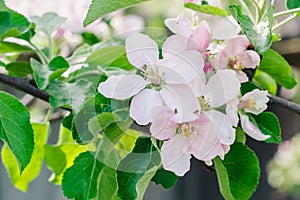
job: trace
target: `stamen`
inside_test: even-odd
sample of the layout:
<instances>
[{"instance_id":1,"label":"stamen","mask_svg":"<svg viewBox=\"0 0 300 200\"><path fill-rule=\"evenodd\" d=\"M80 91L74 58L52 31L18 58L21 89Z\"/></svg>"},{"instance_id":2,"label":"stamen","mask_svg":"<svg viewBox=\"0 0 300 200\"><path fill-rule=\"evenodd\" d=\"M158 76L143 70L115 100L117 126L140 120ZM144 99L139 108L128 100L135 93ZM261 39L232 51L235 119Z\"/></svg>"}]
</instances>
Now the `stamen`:
<instances>
[{"instance_id":1,"label":"stamen","mask_svg":"<svg viewBox=\"0 0 300 200\"><path fill-rule=\"evenodd\" d=\"M193 134L193 130L192 130L193 128L191 124L187 123L184 123L180 125L180 131L184 136L188 137Z\"/></svg>"},{"instance_id":2,"label":"stamen","mask_svg":"<svg viewBox=\"0 0 300 200\"><path fill-rule=\"evenodd\" d=\"M241 100L238 106L239 109L243 109L247 108L250 109L254 109L258 110L258 108L254 99L252 98L250 98L246 100Z\"/></svg>"}]
</instances>

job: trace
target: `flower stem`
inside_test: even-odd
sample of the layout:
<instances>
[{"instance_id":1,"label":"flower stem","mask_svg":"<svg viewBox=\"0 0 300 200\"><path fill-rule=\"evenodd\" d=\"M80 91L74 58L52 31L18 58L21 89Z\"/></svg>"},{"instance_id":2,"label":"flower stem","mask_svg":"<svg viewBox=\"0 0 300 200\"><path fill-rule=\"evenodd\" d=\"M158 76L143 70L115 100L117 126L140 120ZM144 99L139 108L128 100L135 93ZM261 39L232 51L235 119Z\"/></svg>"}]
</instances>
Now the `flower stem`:
<instances>
[{"instance_id":1,"label":"flower stem","mask_svg":"<svg viewBox=\"0 0 300 200\"><path fill-rule=\"evenodd\" d=\"M300 8L294 8L296 9L291 9L284 11L273 14L274 19L275 18L279 18L278 17L287 15L291 14L295 14L300 13Z\"/></svg>"},{"instance_id":2,"label":"flower stem","mask_svg":"<svg viewBox=\"0 0 300 200\"><path fill-rule=\"evenodd\" d=\"M293 14L293 15L287 18L276 25L272 28L272 31L274 31L281 27L287 23L293 20L298 17L296 13Z\"/></svg>"},{"instance_id":3,"label":"flower stem","mask_svg":"<svg viewBox=\"0 0 300 200\"><path fill-rule=\"evenodd\" d=\"M54 109L54 107L50 106L50 107L47 114L45 120L44 118L43 124L44 124L48 123L53 113Z\"/></svg>"},{"instance_id":4,"label":"flower stem","mask_svg":"<svg viewBox=\"0 0 300 200\"><path fill-rule=\"evenodd\" d=\"M52 60L53 52L53 45L52 40L50 34L48 37L48 49L49 53L48 51L49 55L48 53L49 60Z\"/></svg>"},{"instance_id":5,"label":"flower stem","mask_svg":"<svg viewBox=\"0 0 300 200\"><path fill-rule=\"evenodd\" d=\"M34 51L35 49L37 55L40 59L42 63L42 64L46 65L48 63L48 59L44 53L37 47L31 42L30 41L28 42L32 47L33 49L34 47Z\"/></svg>"}]
</instances>

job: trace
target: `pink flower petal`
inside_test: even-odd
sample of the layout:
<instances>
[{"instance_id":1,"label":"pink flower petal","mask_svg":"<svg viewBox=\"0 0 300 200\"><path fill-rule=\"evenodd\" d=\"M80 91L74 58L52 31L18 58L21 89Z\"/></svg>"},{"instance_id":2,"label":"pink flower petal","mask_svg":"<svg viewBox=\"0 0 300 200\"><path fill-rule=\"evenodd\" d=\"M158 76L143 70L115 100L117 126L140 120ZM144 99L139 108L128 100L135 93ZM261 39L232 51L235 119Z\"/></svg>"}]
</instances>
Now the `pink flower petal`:
<instances>
[{"instance_id":1,"label":"pink flower petal","mask_svg":"<svg viewBox=\"0 0 300 200\"><path fill-rule=\"evenodd\" d=\"M231 39L225 40L224 44L225 46L226 47L222 50L225 51L229 57L236 56L244 52L247 48L249 44L249 42L246 36L239 35Z\"/></svg>"},{"instance_id":2,"label":"pink flower petal","mask_svg":"<svg viewBox=\"0 0 300 200\"><path fill-rule=\"evenodd\" d=\"M223 105L229 101L230 100L238 96L240 92L240 83L236 77L235 72L236 71L230 70L218 70L215 75L212 76L209 80L207 84L208 88L208 94L206 95L206 99L208 99L209 103L212 107L218 107Z\"/></svg>"},{"instance_id":3,"label":"pink flower petal","mask_svg":"<svg viewBox=\"0 0 300 200\"><path fill-rule=\"evenodd\" d=\"M222 50L222 51L219 52L216 56L213 62L214 62L214 67L218 70L222 69L226 69L227 68L229 56L228 56L227 52Z\"/></svg>"},{"instance_id":4,"label":"pink flower petal","mask_svg":"<svg viewBox=\"0 0 300 200\"><path fill-rule=\"evenodd\" d=\"M248 50L239 55L240 59L241 59L241 63L245 68L249 68L254 69L259 65L260 61L260 57L255 51L251 50Z\"/></svg>"},{"instance_id":5,"label":"pink flower petal","mask_svg":"<svg viewBox=\"0 0 300 200\"><path fill-rule=\"evenodd\" d=\"M143 65L148 64L154 64L158 61L159 57L159 52L157 44L152 40L149 36L138 33L135 33L131 35L126 39L126 46L125 44L126 49L127 57L130 63L136 67L140 69Z\"/></svg>"},{"instance_id":6,"label":"pink flower petal","mask_svg":"<svg viewBox=\"0 0 300 200\"><path fill-rule=\"evenodd\" d=\"M140 76L136 75L120 75L118 76L113 76L109 77L106 81L99 84L98 91L106 97L108 98L112 98L116 99L121 100L127 99L136 94L141 90L145 88L145 87L148 83Z\"/></svg>"},{"instance_id":7,"label":"pink flower petal","mask_svg":"<svg viewBox=\"0 0 300 200\"><path fill-rule=\"evenodd\" d=\"M151 113L153 109L157 106L162 106L162 100L160 96L159 92L151 89L145 89L133 97L130 108L130 117L135 120L138 124L142 125L146 125L151 122Z\"/></svg>"},{"instance_id":8,"label":"pink flower petal","mask_svg":"<svg viewBox=\"0 0 300 200\"><path fill-rule=\"evenodd\" d=\"M168 111L163 108L158 108L159 110L158 112L154 110L151 113L152 123L150 129L150 131L153 137L160 140L165 140L170 139L170 138L175 136L176 132L177 127L178 129L178 124L172 121L171 118L174 114L173 112Z\"/></svg>"},{"instance_id":9,"label":"pink flower petal","mask_svg":"<svg viewBox=\"0 0 300 200\"><path fill-rule=\"evenodd\" d=\"M172 119L173 120L179 123L184 122L190 121L194 120L198 118L196 114L194 114L200 111L200 107L197 98L194 93L192 88L187 85L181 84L169 84L164 86L160 92L161 96L165 103L170 109L174 111L176 110L177 112Z\"/></svg>"},{"instance_id":10,"label":"pink flower petal","mask_svg":"<svg viewBox=\"0 0 300 200\"><path fill-rule=\"evenodd\" d=\"M187 48L190 50L194 50L200 52L205 52L208 47L210 43L210 31L209 31L207 23L205 21L203 22L202 22L190 36L188 40L188 44Z\"/></svg>"},{"instance_id":11,"label":"pink flower petal","mask_svg":"<svg viewBox=\"0 0 300 200\"><path fill-rule=\"evenodd\" d=\"M242 128L245 132L247 134L251 137L259 141L263 141L271 137L270 135L265 135L261 132L259 128L250 121L248 116L246 115L240 114L241 124Z\"/></svg>"}]
</instances>

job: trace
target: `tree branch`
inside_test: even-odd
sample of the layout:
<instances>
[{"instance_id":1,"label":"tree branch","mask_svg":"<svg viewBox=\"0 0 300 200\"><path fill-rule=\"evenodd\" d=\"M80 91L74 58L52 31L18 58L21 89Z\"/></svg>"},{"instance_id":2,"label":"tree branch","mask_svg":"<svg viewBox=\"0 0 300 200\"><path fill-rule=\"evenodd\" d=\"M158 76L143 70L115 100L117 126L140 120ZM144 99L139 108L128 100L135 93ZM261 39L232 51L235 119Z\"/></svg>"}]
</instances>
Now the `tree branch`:
<instances>
[{"instance_id":1,"label":"tree branch","mask_svg":"<svg viewBox=\"0 0 300 200\"><path fill-rule=\"evenodd\" d=\"M24 92L36 97L43 100L47 102L49 102L49 95L44 91L40 90L36 87L30 84L22 78L20 78L9 76L4 74L0 74L0 82L4 83L17 89Z\"/></svg>"},{"instance_id":2,"label":"tree branch","mask_svg":"<svg viewBox=\"0 0 300 200\"><path fill-rule=\"evenodd\" d=\"M47 102L49 102L49 95L44 91L40 90L26 81L22 78L20 78L9 76L4 74L0 74L0 82L4 83L17 89L24 92L43 100ZM271 104L279 105L280 106L288 109L300 115L300 105L277 96L269 95L268 95ZM136 125L135 124L135 128L139 129L146 132L146 130L150 127L143 127Z\"/></svg>"},{"instance_id":3,"label":"tree branch","mask_svg":"<svg viewBox=\"0 0 300 200\"><path fill-rule=\"evenodd\" d=\"M300 105L295 103L282 98L277 96L269 95L268 96L270 99L270 103L273 104L278 105L287 109L300 115Z\"/></svg>"}]
</instances>

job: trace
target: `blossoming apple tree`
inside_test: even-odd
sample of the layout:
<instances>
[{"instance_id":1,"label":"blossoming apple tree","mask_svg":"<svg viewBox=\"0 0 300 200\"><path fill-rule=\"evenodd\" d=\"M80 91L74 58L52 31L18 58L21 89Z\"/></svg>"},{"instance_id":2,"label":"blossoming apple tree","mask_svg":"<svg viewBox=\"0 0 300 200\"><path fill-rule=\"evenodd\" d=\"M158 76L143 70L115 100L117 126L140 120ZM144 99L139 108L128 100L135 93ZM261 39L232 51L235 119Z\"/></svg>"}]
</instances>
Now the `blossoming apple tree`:
<instances>
[{"instance_id":1,"label":"blossoming apple tree","mask_svg":"<svg viewBox=\"0 0 300 200\"><path fill-rule=\"evenodd\" d=\"M30 182L36 178L40 172L43 160L53 173L49 180L55 184L61 184L65 196L70 199L141 199L151 180L169 190L176 182L179 176L184 176L190 169L190 159L194 157L216 171L221 193L225 199L249 199L257 186L260 172L259 162L254 152L245 145L246 139L250 138L267 143L281 143L281 132L279 122L276 116L267 110L269 102L276 102L299 113L299 106L275 96L278 85L289 89L294 87L296 83L292 69L282 56L270 48L272 43L278 41L280 36L274 31L300 14L300 4L295 1L286 0L286 11L276 12L274 1L260 0L223 1L213 0L184 0L183 6L191 11L189 17L183 14L165 20L165 25L171 34L162 42L156 41L144 33L133 32L125 40L117 37L96 44L92 46L86 45L79 46L68 56L63 56L53 42L53 34L67 20L53 13L27 18L5 6L3 0L0 0L0 42L2 55L0 64L4 72L0 74L0 81L49 102L51 106L44 122L38 123L30 120L30 112L17 98L5 92L0 92L0 137L5 144L2 150L2 159L13 184L21 190L26 191ZM94 0L91 4L84 22L84 27L114 11L140 3L146 0ZM62 108L70 113L64 117L56 146L47 144L49 122L53 109ZM33 38L37 34L42 34L47 37L48 45L42 48L34 43ZM287 19L279 24L276 20L277 16L288 15ZM30 52L28 60L19 61L20 56Z\"/></svg>"}]
</instances>

